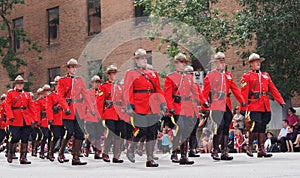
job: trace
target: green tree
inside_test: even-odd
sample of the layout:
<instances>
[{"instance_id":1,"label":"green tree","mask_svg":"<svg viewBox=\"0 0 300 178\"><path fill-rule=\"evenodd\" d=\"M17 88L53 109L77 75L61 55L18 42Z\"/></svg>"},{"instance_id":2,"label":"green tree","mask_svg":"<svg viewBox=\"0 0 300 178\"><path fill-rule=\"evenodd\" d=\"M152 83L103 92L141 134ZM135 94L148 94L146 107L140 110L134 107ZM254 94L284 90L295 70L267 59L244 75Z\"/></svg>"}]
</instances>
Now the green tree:
<instances>
[{"instance_id":1,"label":"green tree","mask_svg":"<svg viewBox=\"0 0 300 178\"><path fill-rule=\"evenodd\" d=\"M210 44L213 42L217 42L215 51L225 51L229 42L228 42L226 37L230 31L230 20L226 13L219 12L219 8L211 7L219 1L215 0L165 0L136 0L134 5L145 7L145 14L149 14L149 22L152 24L158 24L160 28L155 28L159 31L153 31L152 29L151 39L157 38L157 37L161 39L161 43L168 43L167 52L170 57L174 57L178 51L178 46L184 44L185 47L189 48L191 59L201 59L206 58L206 62L202 62L202 69L206 68L205 64L209 64L207 62L210 56ZM161 37L159 33L163 27L168 25L171 21L173 24L172 28L173 32L173 35L169 37ZM203 38L201 42L197 40L190 40L197 35L201 35ZM200 45L199 43L204 43Z\"/></svg>"},{"instance_id":2,"label":"green tree","mask_svg":"<svg viewBox=\"0 0 300 178\"><path fill-rule=\"evenodd\" d=\"M236 45L241 47L254 46L255 52L259 53L261 56L266 58L262 66L263 70L269 72L272 77L273 82L277 85L282 95L287 99L300 92L300 30L300 4L299 0L237 0L242 7L240 11L235 14L234 21L235 22L229 38L233 45ZM249 56L250 51L247 51L240 54L244 59ZM252 42L256 42L255 46Z\"/></svg>"},{"instance_id":3,"label":"green tree","mask_svg":"<svg viewBox=\"0 0 300 178\"><path fill-rule=\"evenodd\" d=\"M14 40L18 40L22 41L29 51L33 49L40 53L41 49L41 46L34 42L29 38L27 37L27 33L25 32L23 28L14 28L13 24L10 18L10 15L15 6L19 4L24 4L24 0L0 0L0 18L1 16L0 29L1 33L0 38L0 45L1 63L2 65L6 70L10 79L13 80L16 76L20 67L22 66L26 66L27 65L26 61L25 61L18 56L17 55L14 49ZM42 57L38 57L39 60ZM31 73L29 77L31 77Z\"/></svg>"}]
</instances>

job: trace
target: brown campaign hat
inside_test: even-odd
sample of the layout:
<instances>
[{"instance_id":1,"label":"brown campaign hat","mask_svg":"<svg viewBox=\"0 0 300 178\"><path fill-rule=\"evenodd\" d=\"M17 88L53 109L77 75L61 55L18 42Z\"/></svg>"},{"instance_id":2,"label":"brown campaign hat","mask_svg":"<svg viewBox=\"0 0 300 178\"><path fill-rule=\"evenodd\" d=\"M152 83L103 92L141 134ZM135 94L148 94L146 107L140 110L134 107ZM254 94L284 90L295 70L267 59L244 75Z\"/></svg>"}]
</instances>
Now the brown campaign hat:
<instances>
[{"instance_id":1,"label":"brown campaign hat","mask_svg":"<svg viewBox=\"0 0 300 178\"><path fill-rule=\"evenodd\" d=\"M184 61L188 63L191 62L191 61L187 59L186 55L182 53L178 53L174 58L175 61L181 61L179 62Z\"/></svg>"},{"instance_id":2,"label":"brown campaign hat","mask_svg":"<svg viewBox=\"0 0 300 178\"><path fill-rule=\"evenodd\" d=\"M109 65L106 70L106 74L108 74L112 72L118 72L118 68L114 65Z\"/></svg>"},{"instance_id":3,"label":"brown campaign hat","mask_svg":"<svg viewBox=\"0 0 300 178\"><path fill-rule=\"evenodd\" d=\"M44 91L51 91L51 89L50 85L46 84L42 87L43 92Z\"/></svg>"},{"instance_id":4,"label":"brown campaign hat","mask_svg":"<svg viewBox=\"0 0 300 178\"><path fill-rule=\"evenodd\" d=\"M59 76L57 76L53 79L55 80L49 83L53 85L57 84L59 79L61 79L61 77Z\"/></svg>"},{"instance_id":5,"label":"brown campaign hat","mask_svg":"<svg viewBox=\"0 0 300 178\"><path fill-rule=\"evenodd\" d=\"M14 83L15 84L23 84L25 82L24 78L20 75L19 75L15 78Z\"/></svg>"},{"instance_id":6,"label":"brown campaign hat","mask_svg":"<svg viewBox=\"0 0 300 178\"><path fill-rule=\"evenodd\" d=\"M81 67L81 63L80 65L77 60L73 58L72 58L64 65L63 66L63 67L67 67L72 66Z\"/></svg>"},{"instance_id":7,"label":"brown campaign hat","mask_svg":"<svg viewBox=\"0 0 300 178\"><path fill-rule=\"evenodd\" d=\"M249 63L256 60L260 60L260 62L264 61L265 59L266 58L261 58L258 54L254 53L253 53L249 56L248 63Z\"/></svg>"},{"instance_id":8,"label":"brown campaign hat","mask_svg":"<svg viewBox=\"0 0 300 178\"><path fill-rule=\"evenodd\" d=\"M187 65L184 70L184 72L189 73L193 73L194 72L194 68L192 66L188 65Z\"/></svg>"},{"instance_id":9,"label":"brown campaign hat","mask_svg":"<svg viewBox=\"0 0 300 178\"><path fill-rule=\"evenodd\" d=\"M6 94L2 94L0 98L0 100L4 100L6 98Z\"/></svg>"},{"instance_id":10,"label":"brown campaign hat","mask_svg":"<svg viewBox=\"0 0 300 178\"><path fill-rule=\"evenodd\" d=\"M137 59L141 57L143 57L148 58L152 56L149 54L147 54L146 50L139 48L141 49L137 49L134 54L134 58L133 56L132 59Z\"/></svg>"},{"instance_id":11,"label":"brown campaign hat","mask_svg":"<svg viewBox=\"0 0 300 178\"><path fill-rule=\"evenodd\" d=\"M43 89L42 88L38 88L36 92L37 94L41 94L42 91L43 93Z\"/></svg>"},{"instance_id":12,"label":"brown campaign hat","mask_svg":"<svg viewBox=\"0 0 300 178\"><path fill-rule=\"evenodd\" d=\"M91 78L91 82L96 82L99 81L97 82L102 82L101 78L97 75L95 75Z\"/></svg>"}]
</instances>

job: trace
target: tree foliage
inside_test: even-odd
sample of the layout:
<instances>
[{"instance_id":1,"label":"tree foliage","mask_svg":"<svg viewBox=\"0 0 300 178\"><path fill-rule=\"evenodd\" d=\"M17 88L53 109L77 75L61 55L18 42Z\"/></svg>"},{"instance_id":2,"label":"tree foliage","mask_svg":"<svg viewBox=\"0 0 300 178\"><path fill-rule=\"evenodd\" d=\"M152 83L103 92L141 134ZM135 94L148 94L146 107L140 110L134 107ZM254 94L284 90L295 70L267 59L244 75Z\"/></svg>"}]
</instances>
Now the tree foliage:
<instances>
[{"instance_id":1,"label":"tree foliage","mask_svg":"<svg viewBox=\"0 0 300 178\"><path fill-rule=\"evenodd\" d=\"M41 46L34 42L33 43L31 39L27 37L27 33L25 32L23 28L14 28L13 24L10 18L10 15L15 6L19 4L24 4L24 0L0 0L0 18L1 16L0 25L0 29L1 33L0 38L0 45L1 63L2 65L6 70L10 79L13 80L16 76L21 66L25 66L27 65L26 61L25 61L17 55L14 49L14 40L19 40L24 43L22 44L27 45L27 47L28 51L33 50L32 49L38 52L42 51L41 50ZM39 60L42 57L38 57ZM32 75L31 73L29 77Z\"/></svg>"},{"instance_id":2,"label":"tree foliage","mask_svg":"<svg viewBox=\"0 0 300 178\"><path fill-rule=\"evenodd\" d=\"M252 42L256 42L255 48L255 52L259 53L261 56L266 58L262 66L265 71L269 72L272 77L273 81L277 86L285 98L288 98L296 93L300 94L300 40L300 35L299 31L300 27L300 9L299 0L238 0L239 4L244 8L235 14L233 21L235 22L231 34L229 38L233 45L236 45L241 47L252 46ZM242 57L248 56L250 51L245 53L241 53Z\"/></svg>"},{"instance_id":3,"label":"tree foliage","mask_svg":"<svg viewBox=\"0 0 300 178\"><path fill-rule=\"evenodd\" d=\"M236 0L241 7L239 11L229 18L225 13L221 11L213 5L217 3L222 4L222 1L212 0L136 0L136 6L145 6L145 10L148 14L172 19L180 21L195 28L197 32L204 36L209 43L216 45L215 51L225 51L231 46L238 46L239 50L237 52L245 61L251 52L256 52L267 59L262 66L264 71L269 72L274 82L284 97L288 98L293 95L300 92L300 53L300 35L299 31L300 27L300 13L299 0ZM175 55L177 48L176 43L170 43L167 49L171 57ZM247 52L244 48L249 49L255 49ZM168 39L161 42L170 42ZM182 37L178 34L178 38Z\"/></svg>"}]
</instances>

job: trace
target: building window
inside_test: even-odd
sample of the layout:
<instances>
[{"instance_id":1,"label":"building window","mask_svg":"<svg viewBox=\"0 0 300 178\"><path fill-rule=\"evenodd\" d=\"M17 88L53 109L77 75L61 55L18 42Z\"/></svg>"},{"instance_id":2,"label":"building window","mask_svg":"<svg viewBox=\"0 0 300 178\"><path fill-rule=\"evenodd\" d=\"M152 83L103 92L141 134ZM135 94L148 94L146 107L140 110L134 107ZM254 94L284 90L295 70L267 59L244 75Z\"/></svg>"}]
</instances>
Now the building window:
<instances>
[{"instance_id":1,"label":"building window","mask_svg":"<svg viewBox=\"0 0 300 178\"><path fill-rule=\"evenodd\" d=\"M48 45L49 45L53 42L54 42L58 39L59 23L59 7L54 7L56 8L47 9L48 19Z\"/></svg>"},{"instance_id":2,"label":"building window","mask_svg":"<svg viewBox=\"0 0 300 178\"><path fill-rule=\"evenodd\" d=\"M60 76L60 67L56 67L52 68L48 68L48 83L51 83L49 82L54 81L54 79L56 76Z\"/></svg>"},{"instance_id":3,"label":"building window","mask_svg":"<svg viewBox=\"0 0 300 178\"><path fill-rule=\"evenodd\" d=\"M88 6L87 4L88 10L88 35L93 35L101 32L101 0L87 0Z\"/></svg>"},{"instance_id":4,"label":"building window","mask_svg":"<svg viewBox=\"0 0 300 178\"><path fill-rule=\"evenodd\" d=\"M152 51L146 51L147 54L151 55L148 59L147 57L147 64L148 64L152 65Z\"/></svg>"},{"instance_id":5,"label":"building window","mask_svg":"<svg viewBox=\"0 0 300 178\"><path fill-rule=\"evenodd\" d=\"M23 46L21 41L20 39L20 35L18 34L22 33L23 29L23 17L15 19L13 21L13 26L14 30L13 30L14 48L15 51L18 52L23 50Z\"/></svg>"},{"instance_id":6,"label":"building window","mask_svg":"<svg viewBox=\"0 0 300 178\"><path fill-rule=\"evenodd\" d=\"M135 0L134 3L134 9L135 21L135 25L137 25L144 22L147 22L147 20L149 18L145 17L150 15L144 12L145 11L145 7L143 6L136 6Z\"/></svg>"}]
</instances>

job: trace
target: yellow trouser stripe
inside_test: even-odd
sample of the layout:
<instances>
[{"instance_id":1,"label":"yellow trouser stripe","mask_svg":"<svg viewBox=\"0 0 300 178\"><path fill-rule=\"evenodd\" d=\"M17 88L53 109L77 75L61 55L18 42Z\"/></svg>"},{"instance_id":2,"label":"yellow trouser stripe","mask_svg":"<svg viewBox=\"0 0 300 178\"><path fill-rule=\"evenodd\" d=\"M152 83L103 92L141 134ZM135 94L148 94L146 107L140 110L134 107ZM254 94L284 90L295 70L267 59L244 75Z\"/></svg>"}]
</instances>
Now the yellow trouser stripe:
<instances>
[{"instance_id":1,"label":"yellow trouser stripe","mask_svg":"<svg viewBox=\"0 0 300 178\"><path fill-rule=\"evenodd\" d=\"M104 119L102 122L103 127L106 129L106 134L105 135L107 139L109 132L108 126L107 128L106 124Z\"/></svg>"},{"instance_id":2,"label":"yellow trouser stripe","mask_svg":"<svg viewBox=\"0 0 300 178\"><path fill-rule=\"evenodd\" d=\"M63 139L66 139L67 137L68 132L66 128L67 127L64 127L65 131L65 133L63 137Z\"/></svg>"},{"instance_id":3,"label":"yellow trouser stripe","mask_svg":"<svg viewBox=\"0 0 300 178\"><path fill-rule=\"evenodd\" d=\"M212 123L214 124L212 125L215 125L213 133L215 134L213 135L217 135L218 125L214 120L212 116L212 112L210 110L209 117L210 118Z\"/></svg>"},{"instance_id":4,"label":"yellow trouser stripe","mask_svg":"<svg viewBox=\"0 0 300 178\"><path fill-rule=\"evenodd\" d=\"M177 135L179 130L179 126L175 121L174 116L171 116L171 120L172 122L175 126L175 131L174 136L176 136Z\"/></svg>"}]
</instances>

